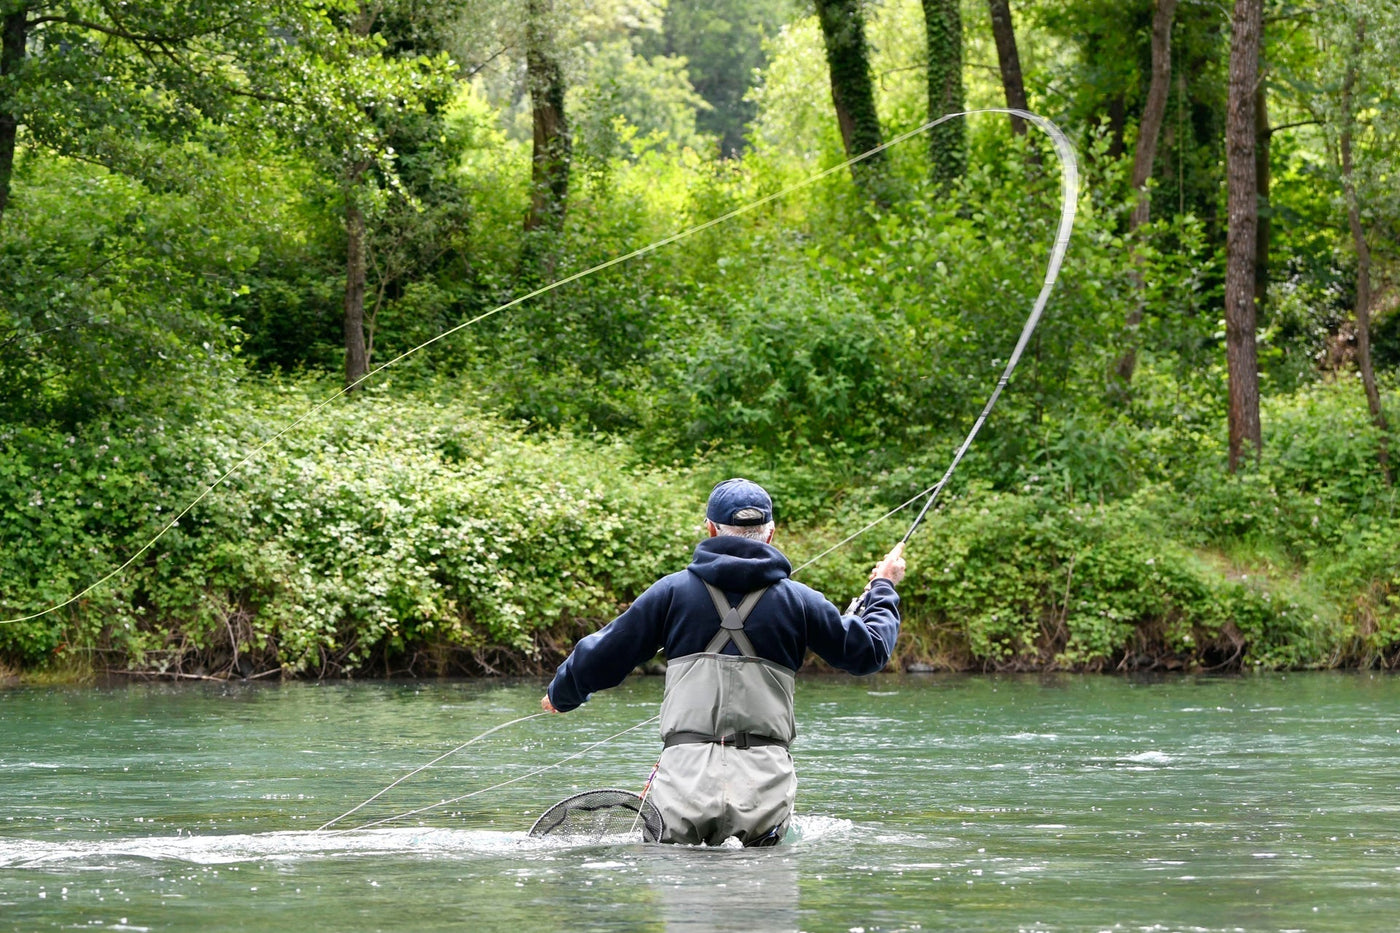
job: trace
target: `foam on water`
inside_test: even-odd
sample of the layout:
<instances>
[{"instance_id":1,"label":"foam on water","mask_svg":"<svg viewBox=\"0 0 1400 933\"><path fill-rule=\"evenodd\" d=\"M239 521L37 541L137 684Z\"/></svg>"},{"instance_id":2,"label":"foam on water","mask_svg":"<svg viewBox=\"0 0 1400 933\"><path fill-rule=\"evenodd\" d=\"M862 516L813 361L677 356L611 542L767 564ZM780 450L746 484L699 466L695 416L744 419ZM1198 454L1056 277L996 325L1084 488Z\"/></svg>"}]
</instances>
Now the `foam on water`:
<instances>
[{"instance_id":1,"label":"foam on water","mask_svg":"<svg viewBox=\"0 0 1400 933\"><path fill-rule=\"evenodd\" d=\"M8 840L0 849L0 869L102 868L142 861L209 865L393 855L437 859L470 859L483 856L528 856L584 847L605 849L640 844L637 834L620 834L603 838L531 837L525 831L515 832L437 828L387 828L349 831L283 831L247 834L151 836L127 837L90 841ZM849 820L817 815L796 816L784 845L843 842L851 840L860 830Z\"/></svg>"},{"instance_id":2,"label":"foam on water","mask_svg":"<svg viewBox=\"0 0 1400 933\"><path fill-rule=\"evenodd\" d=\"M247 862L418 853L426 857L469 857L537 847L524 833L452 829L408 829L398 828L347 833L292 831L249 834L152 836L83 841L11 840L0 850L0 867L23 868L70 867L102 867L134 861L169 861L200 865L215 865Z\"/></svg>"}]
</instances>

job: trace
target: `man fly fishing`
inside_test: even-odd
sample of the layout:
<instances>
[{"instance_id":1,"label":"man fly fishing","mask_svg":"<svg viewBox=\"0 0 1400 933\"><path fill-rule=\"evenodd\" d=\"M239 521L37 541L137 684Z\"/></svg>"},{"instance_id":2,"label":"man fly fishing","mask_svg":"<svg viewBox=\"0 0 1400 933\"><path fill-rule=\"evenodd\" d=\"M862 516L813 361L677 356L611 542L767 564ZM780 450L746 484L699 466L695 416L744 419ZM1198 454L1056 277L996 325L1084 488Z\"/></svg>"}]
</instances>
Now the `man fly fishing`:
<instances>
[{"instance_id":1,"label":"man fly fishing","mask_svg":"<svg viewBox=\"0 0 1400 933\"><path fill-rule=\"evenodd\" d=\"M809 649L836 668L858 675L876 673L888 663L900 628L896 586L906 573L901 541L871 572L870 586L852 614L844 614L817 591L790 579L791 563L771 542L774 530L772 501L765 489L747 479L734 478L715 485L705 506L708 537L697 545L690 566L651 585L626 611L600 630L583 638L560 666L540 704L545 711L566 712L577 708L594 692L615 686L662 648L668 660L660 721L664 747L649 795L664 821L660 842L718 845L733 836L746 846L774 845L785 835L795 800L796 778L788 748L795 735L793 696L795 676Z\"/></svg>"}]
</instances>

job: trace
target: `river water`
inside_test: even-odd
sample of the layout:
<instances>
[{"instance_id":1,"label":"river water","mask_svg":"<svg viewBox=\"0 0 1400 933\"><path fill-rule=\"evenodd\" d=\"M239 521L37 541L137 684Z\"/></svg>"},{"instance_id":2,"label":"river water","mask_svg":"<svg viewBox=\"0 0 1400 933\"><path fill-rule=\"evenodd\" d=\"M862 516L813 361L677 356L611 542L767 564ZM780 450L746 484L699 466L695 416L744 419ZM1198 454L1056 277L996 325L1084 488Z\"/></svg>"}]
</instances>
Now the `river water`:
<instances>
[{"instance_id":1,"label":"river water","mask_svg":"<svg viewBox=\"0 0 1400 933\"><path fill-rule=\"evenodd\" d=\"M177 686L0 690L0 930L548 930L763 931L1036 930L1379 931L1400 927L1400 679L1382 675L1294 674L1229 678L991 677L940 676L810 677L798 681L798 817L784 845L766 850L676 848L623 840L591 844L526 836L540 810L571 793L599 786L640 790L659 750L653 722L662 684L637 677L572 713L510 724L393 788L328 831L316 830L407 773L483 732L536 711L541 684L488 682ZM472 793L464 800L370 829L336 832Z\"/></svg>"}]
</instances>

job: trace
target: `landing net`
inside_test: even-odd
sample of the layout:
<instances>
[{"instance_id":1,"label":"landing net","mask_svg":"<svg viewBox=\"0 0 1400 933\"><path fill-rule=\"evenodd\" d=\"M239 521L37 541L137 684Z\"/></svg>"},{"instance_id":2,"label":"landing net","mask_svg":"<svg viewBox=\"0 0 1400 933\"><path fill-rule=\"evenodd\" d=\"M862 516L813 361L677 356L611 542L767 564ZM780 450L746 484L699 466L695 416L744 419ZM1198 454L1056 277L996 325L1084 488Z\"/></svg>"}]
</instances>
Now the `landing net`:
<instances>
[{"instance_id":1,"label":"landing net","mask_svg":"<svg viewBox=\"0 0 1400 933\"><path fill-rule=\"evenodd\" d=\"M582 838L595 842L611 836L630 836L640 830L644 842L657 842L664 828L661 814L651 802L630 791L613 789L598 789L574 795L554 804L538 819L529 832L531 837L554 836Z\"/></svg>"}]
</instances>

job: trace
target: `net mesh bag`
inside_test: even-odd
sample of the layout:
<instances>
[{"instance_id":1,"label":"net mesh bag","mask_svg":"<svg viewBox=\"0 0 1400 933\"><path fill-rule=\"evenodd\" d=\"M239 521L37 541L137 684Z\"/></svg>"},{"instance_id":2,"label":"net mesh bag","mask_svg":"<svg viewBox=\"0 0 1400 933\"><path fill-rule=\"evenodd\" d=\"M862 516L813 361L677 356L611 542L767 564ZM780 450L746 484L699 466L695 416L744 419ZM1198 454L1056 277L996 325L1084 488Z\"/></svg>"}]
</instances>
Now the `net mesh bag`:
<instances>
[{"instance_id":1,"label":"net mesh bag","mask_svg":"<svg viewBox=\"0 0 1400 933\"><path fill-rule=\"evenodd\" d=\"M630 791L614 789L599 789L576 794L557 803L540 816L529 832L530 836L558 836L581 837L596 841L608 836L627 835L640 831L644 841L653 842L660 840L663 827L662 815L653 804Z\"/></svg>"}]
</instances>

